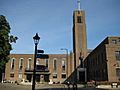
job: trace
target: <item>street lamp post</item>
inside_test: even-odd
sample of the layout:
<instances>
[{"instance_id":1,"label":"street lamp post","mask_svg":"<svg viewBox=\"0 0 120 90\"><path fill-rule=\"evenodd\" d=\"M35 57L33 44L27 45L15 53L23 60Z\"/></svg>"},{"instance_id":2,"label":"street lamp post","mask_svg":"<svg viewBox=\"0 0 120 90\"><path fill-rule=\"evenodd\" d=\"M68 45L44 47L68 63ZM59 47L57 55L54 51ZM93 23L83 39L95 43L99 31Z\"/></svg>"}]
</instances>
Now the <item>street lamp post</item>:
<instances>
[{"instance_id":1,"label":"street lamp post","mask_svg":"<svg viewBox=\"0 0 120 90\"><path fill-rule=\"evenodd\" d=\"M68 49L64 48L61 48L61 50L65 50L66 52L66 61L67 67L66 72L67 70L66 74L67 72L67 79L68 77Z\"/></svg>"},{"instance_id":2,"label":"street lamp post","mask_svg":"<svg viewBox=\"0 0 120 90\"><path fill-rule=\"evenodd\" d=\"M35 84L36 72L36 62L37 50L37 46L39 42L40 38L38 35L38 33L35 33L37 34L33 37L35 45L35 50L34 59L34 63L33 76L32 89L33 90L35 90Z\"/></svg>"}]
</instances>

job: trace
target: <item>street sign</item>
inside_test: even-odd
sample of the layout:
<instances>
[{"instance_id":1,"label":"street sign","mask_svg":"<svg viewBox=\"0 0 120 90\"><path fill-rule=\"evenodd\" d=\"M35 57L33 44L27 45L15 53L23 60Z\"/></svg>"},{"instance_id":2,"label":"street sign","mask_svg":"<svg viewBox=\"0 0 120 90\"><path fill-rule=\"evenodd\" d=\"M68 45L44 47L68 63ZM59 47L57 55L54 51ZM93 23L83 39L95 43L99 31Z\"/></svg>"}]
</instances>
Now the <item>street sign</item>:
<instances>
[{"instance_id":1,"label":"street sign","mask_svg":"<svg viewBox=\"0 0 120 90\"><path fill-rule=\"evenodd\" d=\"M44 50L37 50L37 53L44 53Z\"/></svg>"},{"instance_id":2,"label":"street sign","mask_svg":"<svg viewBox=\"0 0 120 90\"><path fill-rule=\"evenodd\" d=\"M37 54L37 58L46 59L48 59L50 57L46 54Z\"/></svg>"}]
</instances>

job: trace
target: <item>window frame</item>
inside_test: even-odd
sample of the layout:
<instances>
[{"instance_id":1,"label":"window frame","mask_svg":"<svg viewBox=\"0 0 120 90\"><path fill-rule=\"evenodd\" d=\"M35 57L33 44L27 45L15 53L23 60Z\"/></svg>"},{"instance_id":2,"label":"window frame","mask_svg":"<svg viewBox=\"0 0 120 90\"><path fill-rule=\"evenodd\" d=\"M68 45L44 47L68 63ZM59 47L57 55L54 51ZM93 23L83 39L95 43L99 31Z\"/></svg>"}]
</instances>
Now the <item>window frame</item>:
<instances>
[{"instance_id":1,"label":"window frame","mask_svg":"<svg viewBox=\"0 0 120 90\"><path fill-rule=\"evenodd\" d=\"M120 62L120 51L115 51L115 56L116 60L119 60Z\"/></svg>"},{"instance_id":2,"label":"window frame","mask_svg":"<svg viewBox=\"0 0 120 90\"><path fill-rule=\"evenodd\" d=\"M77 23L82 23L82 17L81 16L77 16Z\"/></svg>"},{"instance_id":3,"label":"window frame","mask_svg":"<svg viewBox=\"0 0 120 90\"><path fill-rule=\"evenodd\" d=\"M61 78L63 79L67 78L66 77L66 74L62 74L61 73ZM64 75L65 75L65 77L63 77Z\"/></svg>"},{"instance_id":4,"label":"window frame","mask_svg":"<svg viewBox=\"0 0 120 90\"><path fill-rule=\"evenodd\" d=\"M14 70L15 64L15 60L17 59L13 58L11 60L11 70Z\"/></svg>"},{"instance_id":5,"label":"window frame","mask_svg":"<svg viewBox=\"0 0 120 90\"><path fill-rule=\"evenodd\" d=\"M57 61L56 57L53 61L53 71L56 72L57 72Z\"/></svg>"},{"instance_id":6,"label":"window frame","mask_svg":"<svg viewBox=\"0 0 120 90\"><path fill-rule=\"evenodd\" d=\"M21 72L23 68L24 58L20 58L19 61L19 69Z\"/></svg>"}]
</instances>

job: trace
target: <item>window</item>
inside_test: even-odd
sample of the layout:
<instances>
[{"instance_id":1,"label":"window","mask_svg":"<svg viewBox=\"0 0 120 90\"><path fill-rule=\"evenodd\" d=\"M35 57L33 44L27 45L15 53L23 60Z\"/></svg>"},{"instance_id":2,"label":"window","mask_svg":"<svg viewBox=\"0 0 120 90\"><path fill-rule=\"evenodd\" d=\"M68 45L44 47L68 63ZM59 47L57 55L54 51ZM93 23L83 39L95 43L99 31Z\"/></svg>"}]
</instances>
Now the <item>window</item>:
<instances>
[{"instance_id":1,"label":"window","mask_svg":"<svg viewBox=\"0 0 120 90\"><path fill-rule=\"evenodd\" d=\"M117 40L112 40L113 45L114 44L117 44Z\"/></svg>"},{"instance_id":2,"label":"window","mask_svg":"<svg viewBox=\"0 0 120 90\"><path fill-rule=\"evenodd\" d=\"M28 69L31 69L32 63L32 59L30 57L28 60Z\"/></svg>"},{"instance_id":3,"label":"window","mask_svg":"<svg viewBox=\"0 0 120 90\"><path fill-rule=\"evenodd\" d=\"M11 70L14 70L15 59L13 59L15 58L11 59Z\"/></svg>"},{"instance_id":4,"label":"window","mask_svg":"<svg viewBox=\"0 0 120 90\"><path fill-rule=\"evenodd\" d=\"M36 65L40 65L40 63L39 59L37 59L36 64Z\"/></svg>"},{"instance_id":5,"label":"window","mask_svg":"<svg viewBox=\"0 0 120 90\"><path fill-rule=\"evenodd\" d=\"M61 76L62 78L66 78L66 74L62 74Z\"/></svg>"},{"instance_id":6,"label":"window","mask_svg":"<svg viewBox=\"0 0 120 90\"><path fill-rule=\"evenodd\" d=\"M22 74L20 72L19 77L19 79L22 79Z\"/></svg>"},{"instance_id":7,"label":"window","mask_svg":"<svg viewBox=\"0 0 120 90\"><path fill-rule=\"evenodd\" d=\"M104 61L104 53L101 53L101 65Z\"/></svg>"},{"instance_id":8,"label":"window","mask_svg":"<svg viewBox=\"0 0 120 90\"><path fill-rule=\"evenodd\" d=\"M66 64L64 59L63 61L62 59L62 71L64 74L65 71L65 67L66 69L65 64Z\"/></svg>"},{"instance_id":9,"label":"window","mask_svg":"<svg viewBox=\"0 0 120 90\"><path fill-rule=\"evenodd\" d=\"M81 16L78 16L77 19L77 23L82 23Z\"/></svg>"},{"instance_id":10,"label":"window","mask_svg":"<svg viewBox=\"0 0 120 90\"><path fill-rule=\"evenodd\" d=\"M117 60L120 60L120 51L115 51L115 56Z\"/></svg>"},{"instance_id":11,"label":"window","mask_svg":"<svg viewBox=\"0 0 120 90\"><path fill-rule=\"evenodd\" d=\"M55 73L57 70L57 61L55 59L53 62L53 67Z\"/></svg>"},{"instance_id":12,"label":"window","mask_svg":"<svg viewBox=\"0 0 120 90\"><path fill-rule=\"evenodd\" d=\"M120 37L118 41L120 42Z\"/></svg>"},{"instance_id":13,"label":"window","mask_svg":"<svg viewBox=\"0 0 120 90\"><path fill-rule=\"evenodd\" d=\"M23 59L22 57L19 61L19 70L22 70L23 66Z\"/></svg>"},{"instance_id":14,"label":"window","mask_svg":"<svg viewBox=\"0 0 120 90\"><path fill-rule=\"evenodd\" d=\"M53 74L53 78L57 78L57 74Z\"/></svg>"},{"instance_id":15,"label":"window","mask_svg":"<svg viewBox=\"0 0 120 90\"><path fill-rule=\"evenodd\" d=\"M13 78L14 76L14 74L10 74L10 77Z\"/></svg>"},{"instance_id":16,"label":"window","mask_svg":"<svg viewBox=\"0 0 120 90\"><path fill-rule=\"evenodd\" d=\"M116 74L119 78L120 76L120 68L117 68L116 70Z\"/></svg>"},{"instance_id":17,"label":"window","mask_svg":"<svg viewBox=\"0 0 120 90\"><path fill-rule=\"evenodd\" d=\"M48 59L45 60L46 66L47 70L48 68Z\"/></svg>"}]
</instances>

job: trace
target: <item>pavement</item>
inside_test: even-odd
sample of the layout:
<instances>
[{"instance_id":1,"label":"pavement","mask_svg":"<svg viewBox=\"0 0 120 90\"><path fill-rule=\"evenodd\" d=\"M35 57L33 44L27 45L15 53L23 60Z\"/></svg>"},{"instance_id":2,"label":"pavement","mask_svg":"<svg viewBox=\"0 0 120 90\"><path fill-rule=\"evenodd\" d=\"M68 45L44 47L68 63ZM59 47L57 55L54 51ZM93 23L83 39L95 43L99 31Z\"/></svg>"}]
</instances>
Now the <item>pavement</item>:
<instances>
[{"instance_id":1,"label":"pavement","mask_svg":"<svg viewBox=\"0 0 120 90\"><path fill-rule=\"evenodd\" d=\"M0 83L0 90L29 90L33 87L29 86L17 85L12 83Z\"/></svg>"},{"instance_id":2,"label":"pavement","mask_svg":"<svg viewBox=\"0 0 120 90\"><path fill-rule=\"evenodd\" d=\"M113 86L113 87L110 85L99 85L95 88L104 89L110 89L108 90L113 89L113 90L116 89L120 90L120 85L117 86L119 87Z\"/></svg>"},{"instance_id":3,"label":"pavement","mask_svg":"<svg viewBox=\"0 0 120 90\"><path fill-rule=\"evenodd\" d=\"M51 84L53 85L46 84L42 84L40 85L36 85L36 89L34 90L73 90L72 85L68 88L69 87L63 84ZM32 90L32 86L28 85L20 85L8 83L0 83L0 90ZM84 87L84 85L78 85L78 89L76 90L120 90L120 86L117 87L119 88L114 87L112 88L109 86L105 85L97 87L98 88L92 87Z\"/></svg>"}]
</instances>

